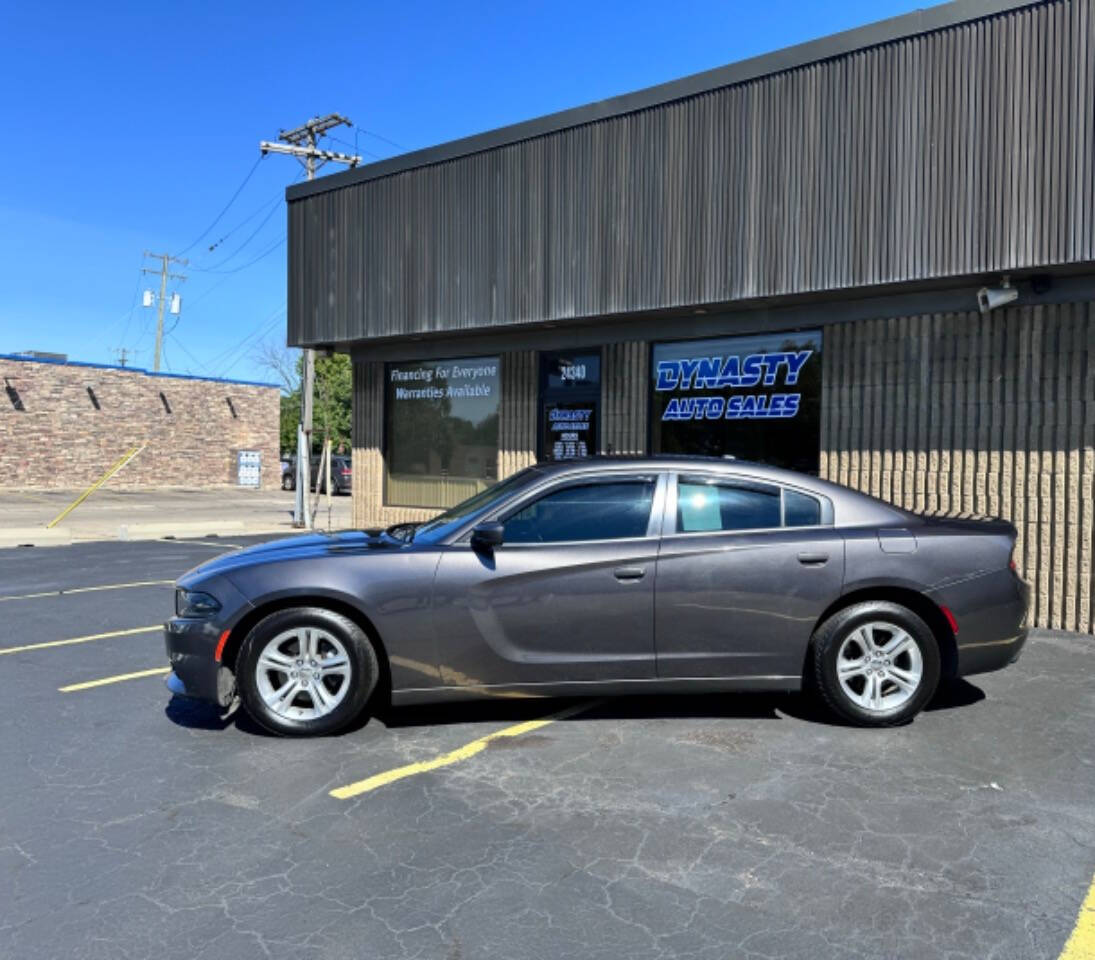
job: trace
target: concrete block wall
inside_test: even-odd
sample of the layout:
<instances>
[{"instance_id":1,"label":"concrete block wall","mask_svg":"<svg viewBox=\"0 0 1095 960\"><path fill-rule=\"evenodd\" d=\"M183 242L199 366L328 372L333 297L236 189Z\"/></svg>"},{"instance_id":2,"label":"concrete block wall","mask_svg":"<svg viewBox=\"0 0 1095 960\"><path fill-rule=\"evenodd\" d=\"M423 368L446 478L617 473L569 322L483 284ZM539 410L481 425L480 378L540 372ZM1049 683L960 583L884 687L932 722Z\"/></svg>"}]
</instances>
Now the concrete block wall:
<instances>
[{"instance_id":1,"label":"concrete block wall","mask_svg":"<svg viewBox=\"0 0 1095 960\"><path fill-rule=\"evenodd\" d=\"M0 484L7 488L75 488L89 485L132 447L146 444L146 449L110 481L111 487L212 486L236 483L238 450L262 451L262 486L269 490L280 486L279 435L279 391L276 387L148 374L138 370L0 358L0 472Z\"/></svg>"},{"instance_id":2,"label":"concrete block wall","mask_svg":"<svg viewBox=\"0 0 1095 960\"><path fill-rule=\"evenodd\" d=\"M1016 563L1033 588L1031 621L1035 626L1095 632L1093 553L1095 539L1095 304L1087 303L1015 307L988 314L954 313L859 321L825 326L820 475L915 511L971 513L1005 517L1019 529ZM355 524L374 525L425 519L437 512L382 506L382 364L355 364ZM636 341L604 346L601 452L640 453L647 449L648 344ZM536 442L537 367L534 351L504 355L499 475L504 477L533 461Z\"/></svg>"},{"instance_id":3,"label":"concrete block wall","mask_svg":"<svg viewBox=\"0 0 1095 960\"><path fill-rule=\"evenodd\" d=\"M1031 619L1035 626L1091 632L1093 628L1092 552L1095 523L1092 482L1095 475L1095 304L1078 303L1005 309L987 315L963 313L876 320L829 326L825 329L821 472L824 477L916 511L984 514L1005 517L1019 528L1017 564L1033 588Z\"/></svg>"}]
</instances>

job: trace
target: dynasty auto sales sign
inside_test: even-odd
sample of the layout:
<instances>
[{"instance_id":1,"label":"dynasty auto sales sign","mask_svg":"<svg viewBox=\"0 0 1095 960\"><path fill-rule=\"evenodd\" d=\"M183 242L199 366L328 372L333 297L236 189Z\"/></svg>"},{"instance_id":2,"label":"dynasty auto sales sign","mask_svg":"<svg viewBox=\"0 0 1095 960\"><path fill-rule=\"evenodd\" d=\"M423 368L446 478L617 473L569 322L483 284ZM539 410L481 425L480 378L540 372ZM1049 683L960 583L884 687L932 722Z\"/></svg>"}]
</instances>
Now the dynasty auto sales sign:
<instances>
[{"instance_id":1,"label":"dynasty auto sales sign","mask_svg":"<svg viewBox=\"0 0 1095 960\"><path fill-rule=\"evenodd\" d=\"M796 469L816 472L818 461L821 373L821 331L817 330L778 334L656 344L653 353L654 400L653 450L665 453L728 455L765 462Z\"/></svg>"}]
</instances>

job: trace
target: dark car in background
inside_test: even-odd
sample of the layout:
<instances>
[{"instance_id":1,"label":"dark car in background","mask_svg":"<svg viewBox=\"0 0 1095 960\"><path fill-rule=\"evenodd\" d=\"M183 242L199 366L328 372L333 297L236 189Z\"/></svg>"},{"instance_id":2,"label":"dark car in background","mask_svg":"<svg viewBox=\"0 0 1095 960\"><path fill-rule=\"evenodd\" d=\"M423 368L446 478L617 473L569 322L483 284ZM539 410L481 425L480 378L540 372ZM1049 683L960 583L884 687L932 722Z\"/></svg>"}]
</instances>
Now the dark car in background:
<instances>
[{"instance_id":1,"label":"dark car in background","mask_svg":"<svg viewBox=\"0 0 1095 960\"><path fill-rule=\"evenodd\" d=\"M1011 561L1017 531L1003 520L922 517L818 478L740 461L682 458L599 458L529 467L424 524L280 540L223 556L187 572L177 583L176 614L165 626L171 691L228 705L237 697L263 726L283 734L323 734L350 724L376 696L401 704L468 698L672 692L796 691L812 680L836 715L860 725L879 726L907 722L929 702L941 680L999 669L1017 659L1024 643L1028 590Z\"/></svg>"},{"instance_id":2,"label":"dark car in background","mask_svg":"<svg viewBox=\"0 0 1095 960\"><path fill-rule=\"evenodd\" d=\"M331 458L331 493L336 494L349 494L352 490L352 461L349 455L334 454ZM314 455L311 459L310 476L310 490L326 493L326 476L322 457ZM297 479L296 472L297 459L295 454L283 462L282 489L295 491Z\"/></svg>"}]
</instances>

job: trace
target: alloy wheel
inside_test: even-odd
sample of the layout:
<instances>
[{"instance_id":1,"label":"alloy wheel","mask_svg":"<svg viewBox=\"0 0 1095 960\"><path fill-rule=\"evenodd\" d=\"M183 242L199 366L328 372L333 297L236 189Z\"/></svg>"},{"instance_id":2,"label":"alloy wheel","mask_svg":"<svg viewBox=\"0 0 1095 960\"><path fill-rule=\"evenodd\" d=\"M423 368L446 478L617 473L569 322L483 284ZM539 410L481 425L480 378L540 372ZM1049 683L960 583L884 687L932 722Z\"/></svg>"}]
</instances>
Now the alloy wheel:
<instances>
[{"instance_id":1,"label":"alloy wheel","mask_svg":"<svg viewBox=\"0 0 1095 960\"><path fill-rule=\"evenodd\" d=\"M924 666L920 647L910 634L895 624L874 620L851 631L842 642L837 657L837 678L845 695L860 708L875 713L885 713L898 709L916 694L923 680Z\"/></svg>"},{"instance_id":2,"label":"alloy wheel","mask_svg":"<svg viewBox=\"0 0 1095 960\"><path fill-rule=\"evenodd\" d=\"M335 635L319 627L300 626L281 632L266 644L256 662L255 679L259 695L270 710L280 717L291 720L313 720L331 713L345 698L351 683L350 660L345 646Z\"/></svg>"}]
</instances>

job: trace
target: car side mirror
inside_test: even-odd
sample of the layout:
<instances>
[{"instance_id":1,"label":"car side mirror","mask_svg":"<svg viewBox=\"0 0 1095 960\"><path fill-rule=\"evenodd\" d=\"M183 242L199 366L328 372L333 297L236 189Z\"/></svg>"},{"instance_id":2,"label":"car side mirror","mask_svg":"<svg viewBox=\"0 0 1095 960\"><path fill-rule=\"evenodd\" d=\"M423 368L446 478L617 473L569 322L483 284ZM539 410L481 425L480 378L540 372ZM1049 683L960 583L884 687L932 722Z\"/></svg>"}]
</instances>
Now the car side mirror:
<instances>
[{"instance_id":1,"label":"car side mirror","mask_svg":"<svg viewBox=\"0 0 1095 960\"><path fill-rule=\"evenodd\" d=\"M489 551L503 544L504 534L504 525L500 522L494 521L477 524L473 529L471 537L471 545L473 549Z\"/></svg>"}]
</instances>

